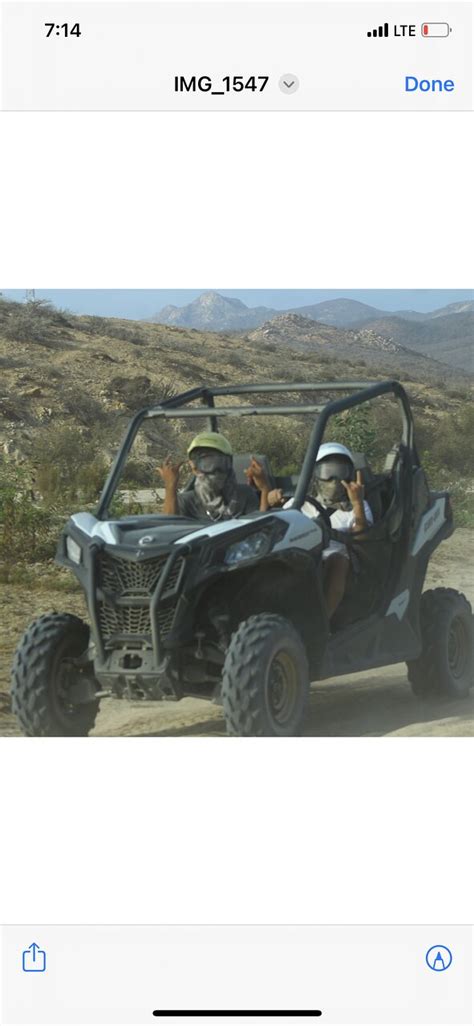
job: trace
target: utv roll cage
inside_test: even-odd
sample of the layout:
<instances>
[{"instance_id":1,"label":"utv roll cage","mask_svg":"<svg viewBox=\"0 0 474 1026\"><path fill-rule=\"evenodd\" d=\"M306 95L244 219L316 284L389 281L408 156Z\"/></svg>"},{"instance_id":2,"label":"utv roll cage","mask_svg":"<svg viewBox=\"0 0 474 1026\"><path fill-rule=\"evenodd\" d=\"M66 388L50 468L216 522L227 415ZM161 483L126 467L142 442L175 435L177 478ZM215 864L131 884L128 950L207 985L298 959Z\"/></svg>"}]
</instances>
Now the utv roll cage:
<instances>
[{"instance_id":1,"label":"utv roll cage","mask_svg":"<svg viewBox=\"0 0 474 1026\"><path fill-rule=\"evenodd\" d=\"M158 405L141 409L131 420L103 488L96 516L100 520L106 519L126 461L136 436L144 421L157 418L178 419L207 417L209 430L219 431L219 417L228 417L317 415L300 472L294 498L294 508L301 509L308 491L318 450L322 441L328 420L334 415L381 396L391 394L396 397L400 410L402 426L401 442L414 453L416 463L418 459L415 447L413 421L407 394L399 382L392 380L379 382L360 382L346 381L307 383L246 384L222 387L197 387L167 399ZM215 399L224 397L315 391L322 392L342 391L352 394L320 404L254 405L216 406ZM187 405L198 400L205 406L205 410Z\"/></svg>"}]
</instances>

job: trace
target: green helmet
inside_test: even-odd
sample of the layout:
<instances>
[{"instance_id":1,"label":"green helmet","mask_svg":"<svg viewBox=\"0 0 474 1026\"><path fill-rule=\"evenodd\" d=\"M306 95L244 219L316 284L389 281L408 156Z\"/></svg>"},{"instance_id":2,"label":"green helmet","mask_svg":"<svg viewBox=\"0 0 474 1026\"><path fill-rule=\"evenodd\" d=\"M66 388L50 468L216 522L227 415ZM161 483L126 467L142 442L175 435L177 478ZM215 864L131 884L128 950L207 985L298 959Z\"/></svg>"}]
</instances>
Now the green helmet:
<instances>
[{"instance_id":1,"label":"green helmet","mask_svg":"<svg viewBox=\"0 0 474 1026\"><path fill-rule=\"evenodd\" d=\"M217 450L229 456L232 456L232 446L225 436L217 432L208 431L200 433L194 437L187 450L188 456L195 448L208 448Z\"/></svg>"}]
</instances>

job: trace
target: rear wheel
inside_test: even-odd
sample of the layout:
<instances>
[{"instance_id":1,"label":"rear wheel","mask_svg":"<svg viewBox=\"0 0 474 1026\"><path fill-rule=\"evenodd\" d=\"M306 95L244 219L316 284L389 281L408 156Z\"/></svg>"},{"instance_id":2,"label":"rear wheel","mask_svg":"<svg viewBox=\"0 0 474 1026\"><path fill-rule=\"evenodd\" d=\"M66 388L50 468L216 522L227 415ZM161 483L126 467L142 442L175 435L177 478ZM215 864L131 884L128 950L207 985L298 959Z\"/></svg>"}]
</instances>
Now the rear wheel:
<instances>
[{"instance_id":1,"label":"rear wheel","mask_svg":"<svg viewBox=\"0 0 474 1026\"><path fill-rule=\"evenodd\" d=\"M301 732L309 694L309 671L305 649L300 636L289 621L275 614L259 614L250 617L241 623L231 639L224 666L222 685L222 703L228 734L235 736L295 736Z\"/></svg>"},{"instance_id":2,"label":"rear wheel","mask_svg":"<svg viewBox=\"0 0 474 1026\"><path fill-rule=\"evenodd\" d=\"M474 638L472 610L470 604L462 594L453 589L439 588L424 593L421 597L420 618L423 650L418 659L408 662L408 676L414 693L417 697L428 698L432 696L442 696L456 698L465 697L474 682Z\"/></svg>"},{"instance_id":3,"label":"rear wheel","mask_svg":"<svg viewBox=\"0 0 474 1026\"><path fill-rule=\"evenodd\" d=\"M51 612L43 615L32 621L20 641L15 653L12 669L12 708L26 736L86 736L94 725L99 706L99 700L81 700L81 691L88 695L90 687L78 660L87 648L89 640L89 626L73 614Z\"/></svg>"}]
</instances>

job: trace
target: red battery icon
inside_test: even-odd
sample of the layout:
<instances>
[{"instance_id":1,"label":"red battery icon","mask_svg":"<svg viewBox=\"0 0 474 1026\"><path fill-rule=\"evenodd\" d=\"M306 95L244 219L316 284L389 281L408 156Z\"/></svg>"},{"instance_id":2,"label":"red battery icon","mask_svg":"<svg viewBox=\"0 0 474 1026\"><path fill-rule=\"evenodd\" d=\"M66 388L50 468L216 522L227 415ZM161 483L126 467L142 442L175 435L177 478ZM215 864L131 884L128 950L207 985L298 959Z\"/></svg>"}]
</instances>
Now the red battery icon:
<instances>
[{"instance_id":1,"label":"red battery icon","mask_svg":"<svg viewBox=\"0 0 474 1026\"><path fill-rule=\"evenodd\" d=\"M423 23L421 27L421 32L423 37L432 38L448 37L451 31L452 31L450 27L447 23Z\"/></svg>"}]
</instances>

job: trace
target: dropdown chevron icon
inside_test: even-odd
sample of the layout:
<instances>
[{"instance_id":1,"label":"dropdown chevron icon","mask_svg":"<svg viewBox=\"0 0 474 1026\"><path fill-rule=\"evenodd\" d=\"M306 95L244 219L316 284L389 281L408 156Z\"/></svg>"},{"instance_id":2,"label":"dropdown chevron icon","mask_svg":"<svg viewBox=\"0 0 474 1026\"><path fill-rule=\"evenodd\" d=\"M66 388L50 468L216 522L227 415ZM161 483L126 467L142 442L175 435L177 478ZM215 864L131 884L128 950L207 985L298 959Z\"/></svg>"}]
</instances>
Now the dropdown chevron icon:
<instances>
[{"instance_id":1,"label":"dropdown chevron icon","mask_svg":"<svg viewBox=\"0 0 474 1026\"><path fill-rule=\"evenodd\" d=\"M299 81L296 75L290 74L288 73L280 77L279 86L280 90L286 94L291 94L297 91L299 87Z\"/></svg>"}]
</instances>

